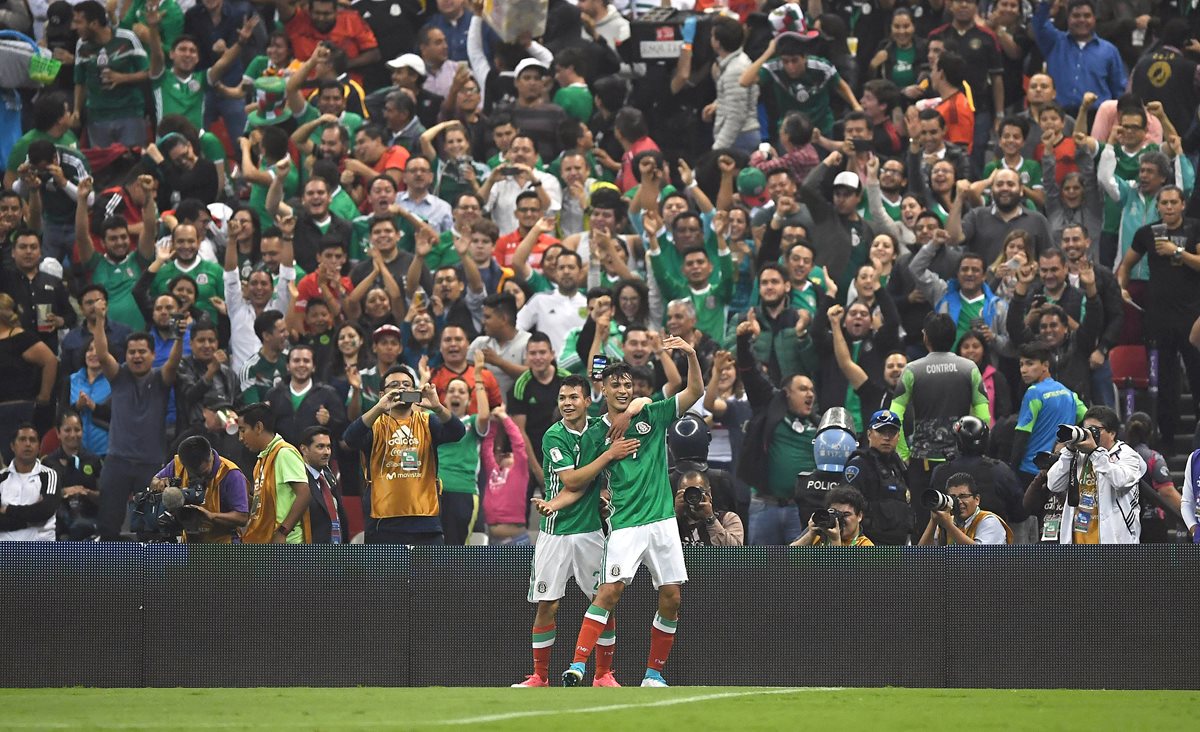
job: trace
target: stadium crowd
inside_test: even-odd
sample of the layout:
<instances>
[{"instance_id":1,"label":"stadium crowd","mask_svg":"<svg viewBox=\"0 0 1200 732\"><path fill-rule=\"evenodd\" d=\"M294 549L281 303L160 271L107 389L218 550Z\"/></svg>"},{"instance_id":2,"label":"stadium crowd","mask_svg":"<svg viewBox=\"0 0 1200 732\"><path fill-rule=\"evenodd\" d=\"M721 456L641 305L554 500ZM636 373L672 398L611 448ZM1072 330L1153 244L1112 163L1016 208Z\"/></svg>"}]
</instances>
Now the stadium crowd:
<instances>
[{"instance_id":1,"label":"stadium crowd","mask_svg":"<svg viewBox=\"0 0 1200 732\"><path fill-rule=\"evenodd\" d=\"M209 487L189 541L340 543L361 523L367 542L532 543L531 499L556 479L543 443L575 376L582 406L595 418L606 412L599 373L618 361L630 367L634 396L660 400L686 391L691 363L699 363L705 394L668 429L680 537L685 544L1136 543L1150 491L1197 529L1194 490L1172 484L1165 457L1174 453L1185 370L1193 404L1200 396L1200 198L1195 198L1195 158L1200 149L1200 12L1187 0L807 0L549 0L544 35L506 42L484 21L479 0L108 0L6 2L0 26L32 35L63 64L57 80L34 92L2 90L23 124L0 144L6 164L0 211L0 442L10 463L0 478L0 540L128 539L132 496L201 470ZM1132 345L1161 394L1150 417L1118 406L1113 355ZM692 12L677 28L680 49L667 60L641 58L638 23L659 5ZM432 415L379 450L380 419L409 420L413 412ZM821 435L836 427L859 444L825 460ZM925 501L929 488L948 495L941 506Z\"/></svg>"}]
</instances>

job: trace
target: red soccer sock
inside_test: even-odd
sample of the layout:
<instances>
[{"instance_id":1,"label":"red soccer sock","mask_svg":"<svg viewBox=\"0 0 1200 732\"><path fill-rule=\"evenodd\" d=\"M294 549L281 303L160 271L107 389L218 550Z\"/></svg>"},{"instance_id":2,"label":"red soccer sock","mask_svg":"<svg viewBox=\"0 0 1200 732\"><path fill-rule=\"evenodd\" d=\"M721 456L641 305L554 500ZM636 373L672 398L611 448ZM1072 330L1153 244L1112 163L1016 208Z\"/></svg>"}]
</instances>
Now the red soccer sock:
<instances>
[{"instance_id":1,"label":"red soccer sock","mask_svg":"<svg viewBox=\"0 0 1200 732\"><path fill-rule=\"evenodd\" d=\"M556 626L552 624L547 626L533 627L531 637L534 665L534 674L543 679L548 678L551 652L556 637Z\"/></svg>"},{"instance_id":2,"label":"red soccer sock","mask_svg":"<svg viewBox=\"0 0 1200 732\"><path fill-rule=\"evenodd\" d=\"M577 640L573 662L586 662L608 622L610 615L609 611L595 605L590 605L581 626Z\"/></svg>"},{"instance_id":3,"label":"red soccer sock","mask_svg":"<svg viewBox=\"0 0 1200 732\"><path fill-rule=\"evenodd\" d=\"M664 668L668 658L674 641L678 620L667 620L657 613L652 624L651 645L647 663L647 669L661 673Z\"/></svg>"},{"instance_id":4,"label":"red soccer sock","mask_svg":"<svg viewBox=\"0 0 1200 732\"><path fill-rule=\"evenodd\" d=\"M608 621L597 642L595 676L599 677L611 672L615 651L616 638L615 633L615 615L610 614Z\"/></svg>"}]
</instances>

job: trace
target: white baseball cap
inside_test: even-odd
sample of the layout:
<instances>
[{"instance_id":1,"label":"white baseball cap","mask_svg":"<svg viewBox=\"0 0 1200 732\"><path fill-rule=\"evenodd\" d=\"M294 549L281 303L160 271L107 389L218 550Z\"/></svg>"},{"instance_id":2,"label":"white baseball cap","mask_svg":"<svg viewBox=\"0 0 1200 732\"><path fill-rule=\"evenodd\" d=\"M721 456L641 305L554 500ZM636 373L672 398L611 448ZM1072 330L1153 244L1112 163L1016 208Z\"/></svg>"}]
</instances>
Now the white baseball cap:
<instances>
[{"instance_id":1,"label":"white baseball cap","mask_svg":"<svg viewBox=\"0 0 1200 732\"><path fill-rule=\"evenodd\" d=\"M426 66L423 60L419 55L411 53L407 53L387 62L388 66L393 69L397 69L406 67L414 71L421 76L427 76Z\"/></svg>"},{"instance_id":2,"label":"white baseball cap","mask_svg":"<svg viewBox=\"0 0 1200 732\"><path fill-rule=\"evenodd\" d=\"M544 72L548 72L549 68L546 64L535 58L531 57L527 57L519 62L516 67L514 72L515 76L519 77L523 71L529 68L536 68L540 69Z\"/></svg>"},{"instance_id":3,"label":"white baseball cap","mask_svg":"<svg viewBox=\"0 0 1200 732\"><path fill-rule=\"evenodd\" d=\"M836 176L833 183L833 187L849 187L856 191L861 191L861 184L859 176L855 172L849 171L843 171Z\"/></svg>"}]
</instances>

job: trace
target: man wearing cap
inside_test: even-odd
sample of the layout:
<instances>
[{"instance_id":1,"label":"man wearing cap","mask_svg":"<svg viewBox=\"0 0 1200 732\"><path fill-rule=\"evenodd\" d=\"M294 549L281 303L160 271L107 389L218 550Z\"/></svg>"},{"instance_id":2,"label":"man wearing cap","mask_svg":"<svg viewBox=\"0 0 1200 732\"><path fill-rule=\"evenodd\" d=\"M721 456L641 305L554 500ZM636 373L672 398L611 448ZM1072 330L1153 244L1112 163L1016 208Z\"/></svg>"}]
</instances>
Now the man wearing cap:
<instances>
[{"instance_id":1,"label":"man wearing cap","mask_svg":"<svg viewBox=\"0 0 1200 732\"><path fill-rule=\"evenodd\" d=\"M403 335L400 328L391 324L382 324L372 334L372 350L376 359L375 364L361 371L351 368L347 370L350 393L347 402L347 415L350 420L355 419L372 407L378 402L383 376L398 363L403 352Z\"/></svg>"},{"instance_id":2,"label":"man wearing cap","mask_svg":"<svg viewBox=\"0 0 1200 732\"><path fill-rule=\"evenodd\" d=\"M858 213L864 192L858 173L846 170L834 173L843 167L845 156L841 151L834 151L827 156L822 164L813 169L800 188L799 197L807 207L815 224L808 233L815 253L815 261L823 267L836 284L838 292L846 292L859 267L868 262L870 246L876 235L875 227Z\"/></svg>"},{"instance_id":3,"label":"man wearing cap","mask_svg":"<svg viewBox=\"0 0 1200 732\"><path fill-rule=\"evenodd\" d=\"M549 75L549 66L534 58L525 58L516 65L515 82L517 93L517 100L510 111L515 126L534 140L538 153L543 160L553 160L558 154L558 128L567 117L562 108L546 100L546 82Z\"/></svg>"},{"instance_id":4,"label":"man wearing cap","mask_svg":"<svg viewBox=\"0 0 1200 732\"><path fill-rule=\"evenodd\" d=\"M364 101L372 117L382 119L387 96L393 92L406 90L414 96L417 104L417 117L426 128L438 124L443 98L424 88L424 81L427 69L421 57L412 53L405 53L387 62L392 84L371 92Z\"/></svg>"},{"instance_id":5,"label":"man wearing cap","mask_svg":"<svg viewBox=\"0 0 1200 732\"><path fill-rule=\"evenodd\" d=\"M902 423L897 415L889 410L877 410L871 417L867 430L867 447L856 450L847 461L844 473L846 482L861 492L866 499L868 507L862 530L875 544L902 545L907 543L911 527L910 498L905 475L906 467L895 452Z\"/></svg>"},{"instance_id":6,"label":"man wearing cap","mask_svg":"<svg viewBox=\"0 0 1200 732\"><path fill-rule=\"evenodd\" d=\"M790 31L781 34L772 40L762 55L746 68L738 81L744 87L761 84L774 102L776 114L781 116L792 111L802 111L823 134L832 135L834 120L830 104L830 91L837 92L854 111L862 110L852 90L840 76L832 62L814 54L821 39L817 31L794 32Z\"/></svg>"},{"instance_id":7,"label":"man wearing cap","mask_svg":"<svg viewBox=\"0 0 1200 732\"><path fill-rule=\"evenodd\" d=\"M340 9L336 0L311 0L306 9L293 0L273 0L280 20L289 36L296 58L306 60L312 55L319 44L329 44L342 49L347 55L347 69L354 70L377 63L381 60L378 43L374 34L356 10ZM356 71L351 74L357 82L362 83L361 74Z\"/></svg>"}]
</instances>

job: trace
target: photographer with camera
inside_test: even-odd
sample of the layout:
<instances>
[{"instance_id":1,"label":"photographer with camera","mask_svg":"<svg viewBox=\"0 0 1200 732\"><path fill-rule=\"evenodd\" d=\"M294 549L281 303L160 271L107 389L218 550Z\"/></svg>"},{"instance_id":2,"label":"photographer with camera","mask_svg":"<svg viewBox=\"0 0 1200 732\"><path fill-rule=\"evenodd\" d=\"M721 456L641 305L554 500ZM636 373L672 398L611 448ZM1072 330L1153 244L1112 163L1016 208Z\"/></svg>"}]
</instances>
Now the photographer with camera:
<instances>
[{"instance_id":1,"label":"photographer with camera","mask_svg":"<svg viewBox=\"0 0 1200 732\"><path fill-rule=\"evenodd\" d=\"M1120 424L1117 413L1109 407L1097 406L1086 411L1081 427L1065 424L1058 426L1056 450L1059 459L1049 468L1047 488L1054 494L1067 494L1060 525L1044 528L1044 534L1056 535L1060 544L1137 544L1140 538L1140 521L1138 484L1146 469L1145 462L1133 448L1116 439Z\"/></svg>"},{"instance_id":2,"label":"photographer with camera","mask_svg":"<svg viewBox=\"0 0 1200 732\"><path fill-rule=\"evenodd\" d=\"M873 542L860 532L860 527L867 505L866 500L860 491L850 486L841 486L830 491L826 503L826 509L813 513L808 522L807 529L791 546L814 546L818 545L847 546L874 546Z\"/></svg>"},{"instance_id":3,"label":"photographer with camera","mask_svg":"<svg viewBox=\"0 0 1200 732\"><path fill-rule=\"evenodd\" d=\"M1006 522L994 513L980 509L980 495L973 477L967 472L953 474L946 483L946 493L932 489L923 493L922 502L930 512L930 519L917 545L924 546L947 544L1013 544L1013 532Z\"/></svg>"},{"instance_id":4,"label":"photographer with camera","mask_svg":"<svg viewBox=\"0 0 1200 732\"><path fill-rule=\"evenodd\" d=\"M176 455L150 481L150 490L160 494L163 506L178 522L183 529L186 543L241 543L236 531L249 523L248 481L236 464L218 454L204 437L193 436L185 439L179 444Z\"/></svg>"},{"instance_id":5,"label":"photographer with camera","mask_svg":"<svg viewBox=\"0 0 1200 732\"><path fill-rule=\"evenodd\" d=\"M707 476L702 471L690 470L681 475L675 490L674 505L682 544L687 545L724 546L740 546L744 544L744 527L736 513L724 511L714 511L712 493Z\"/></svg>"}]
</instances>

